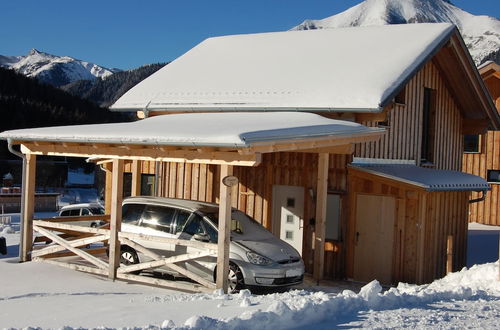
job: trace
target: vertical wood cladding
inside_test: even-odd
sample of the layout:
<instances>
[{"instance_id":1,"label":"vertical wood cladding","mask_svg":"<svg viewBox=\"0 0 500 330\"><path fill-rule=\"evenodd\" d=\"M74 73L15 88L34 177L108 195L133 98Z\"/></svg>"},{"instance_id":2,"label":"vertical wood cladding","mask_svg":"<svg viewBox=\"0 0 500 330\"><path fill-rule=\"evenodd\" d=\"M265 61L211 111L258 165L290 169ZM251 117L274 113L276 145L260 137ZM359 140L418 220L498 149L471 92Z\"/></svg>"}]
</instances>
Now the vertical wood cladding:
<instances>
[{"instance_id":1,"label":"vertical wood cladding","mask_svg":"<svg viewBox=\"0 0 500 330\"><path fill-rule=\"evenodd\" d=\"M433 167L439 169L460 170L463 145L461 130L462 120L461 114L437 68L431 61L411 79L405 88L405 97L406 105L396 104L388 112L388 126L386 135L379 141L356 145L355 152L355 157L372 158L414 160L420 165L423 117L424 89L428 88L435 91L435 108L434 129L435 133L433 147ZM365 121L361 124L372 127L377 126L379 122L371 121Z\"/></svg>"},{"instance_id":2,"label":"vertical wood cladding","mask_svg":"<svg viewBox=\"0 0 500 330\"><path fill-rule=\"evenodd\" d=\"M453 236L453 271L457 271L466 265L467 215L467 201L470 194L466 192L427 192L409 185L386 179L381 179L365 173L351 170L349 176L349 197L350 201L349 222L346 244L347 254L346 258L347 276L352 278L354 269L356 198L356 194L370 194L396 197L397 204L396 217L394 236L392 269L393 276L392 282L427 283L446 274L446 243L448 235Z\"/></svg>"},{"instance_id":3,"label":"vertical wood cladding","mask_svg":"<svg viewBox=\"0 0 500 330\"><path fill-rule=\"evenodd\" d=\"M500 131L489 131L481 136L481 148L479 153L463 153L463 171L472 174L486 178L487 176L487 170L500 170ZM500 184L493 183L491 186L491 191L487 192L486 199L481 202L470 204L469 221L490 225L500 225ZM480 197L481 193L473 193L471 198L475 199Z\"/></svg>"}]
</instances>

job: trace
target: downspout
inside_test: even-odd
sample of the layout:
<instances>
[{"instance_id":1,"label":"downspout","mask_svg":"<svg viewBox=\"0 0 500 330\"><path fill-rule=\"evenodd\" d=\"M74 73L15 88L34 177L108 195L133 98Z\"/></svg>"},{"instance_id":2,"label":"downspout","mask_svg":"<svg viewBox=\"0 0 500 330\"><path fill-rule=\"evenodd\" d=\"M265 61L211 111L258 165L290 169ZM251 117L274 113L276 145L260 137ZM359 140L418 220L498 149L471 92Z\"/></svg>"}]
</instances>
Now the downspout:
<instances>
[{"instance_id":1,"label":"downspout","mask_svg":"<svg viewBox=\"0 0 500 330\"><path fill-rule=\"evenodd\" d=\"M474 199L468 201L469 204L480 202L485 200L487 192L488 191L480 191L482 192L482 196L480 198Z\"/></svg>"},{"instance_id":2,"label":"downspout","mask_svg":"<svg viewBox=\"0 0 500 330\"><path fill-rule=\"evenodd\" d=\"M13 154L21 158L22 160L22 171L21 194L21 198L20 221L20 242L23 242L23 238L24 216L25 194L25 183L26 185L25 178L25 172L27 164L26 156L22 153L13 149L12 142L13 141L9 138L7 139L8 145L8 150ZM22 249L19 249L19 257L21 261L22 253Z\"/></svg>"}]
</instances>

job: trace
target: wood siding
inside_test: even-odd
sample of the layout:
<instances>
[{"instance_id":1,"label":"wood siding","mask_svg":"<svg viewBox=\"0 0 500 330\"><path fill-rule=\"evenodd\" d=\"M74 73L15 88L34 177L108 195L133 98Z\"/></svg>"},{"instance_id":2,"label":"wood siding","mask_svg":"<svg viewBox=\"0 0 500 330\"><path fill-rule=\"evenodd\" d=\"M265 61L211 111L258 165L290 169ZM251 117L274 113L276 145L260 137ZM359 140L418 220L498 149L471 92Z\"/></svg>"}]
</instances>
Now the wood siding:
<instances>
[{"instance_id":1,"label":"wood siding","mask_svg":"<svg viewBox=\"0 0 500 330\"><path fill-rule=\"evenodd\" d=\"M349 195L350 203L349 224L346 243L348 249L346 264L348 277L352 277L354 269L355 224L356 194L369 194L385 196L391 196L396 198L396 220L394 228L392 274L392 282L427 283L446 274L446 242L448 234L453 236L454 243L453 254L453 270L457 271L466 265L467 213L468 192L427 192L410 185L379 177L356 170L349 170Z\"/></svg>"},{"instance_id":2,"label":"wood siding","mask_svg":"<svg viewBox=\"0 0 500 330\"><path fill-rule=\"evenodd\" d=\"M463 140L461 131L462 123L462 116L447 87L445 82L436 66L430 61L411 79L405 88L405 105L397 104L388 111L387 122L389 126L386 135L379 141L356 145L355 156L365 158L397 159L404 160L414 160L419 166L421 152L424 88L429 88L435 90L435 118L433 154L433 167L439 169L460 170L463 145ZM361 121L362 124L372 127L379 125L377 121Z\"/></svg>"},{"instance_id":3,"label":"wood siding","mask_svg":"<svg viewBox=\"0 0 500 330\"><path fill-rule=\"evenodd\" d=\"M500 170L500 131L488 131L488 133L482 135L481 140L480 153L463 153L463 171L472 174L482 177L486 179L487 175L487 170ZM491 186L491 191L487 192L486 199L481 202L470 204L469 222L476 222L489 225L500 225L500 184L493 183ZM483 194L479 193L473 193L471 197L474 199L478 198Z\"/></svg>"}]
</instances>

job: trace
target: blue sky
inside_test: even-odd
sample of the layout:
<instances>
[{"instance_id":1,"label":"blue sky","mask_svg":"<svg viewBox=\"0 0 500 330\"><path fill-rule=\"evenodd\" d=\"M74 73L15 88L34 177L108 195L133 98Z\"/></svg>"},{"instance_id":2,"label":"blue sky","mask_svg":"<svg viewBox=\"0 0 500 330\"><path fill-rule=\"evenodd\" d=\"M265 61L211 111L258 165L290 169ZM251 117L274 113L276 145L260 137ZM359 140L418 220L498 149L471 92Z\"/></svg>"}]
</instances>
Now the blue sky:
<instances>
[{"instance_id":1,"label":"blue sky","mask_svg":"<svg viewBox=\"0 0 500 330\"><path fill-rule=\"evenodd\" d=\"M58 55L66 55L96 63L103 66L130 69L144 64L169 61L179 56L207 37L232 34L277 31L287 30L308 18L315 19L325 18L345 10L363 1L360 0L176 0L124 0L118 1L106 0L66 1L56 0L27 0L23 1L3 1L0 7L0 55L24 55L32 48ZM473 14L500 17L500 0L451 0L455 5Z\"/></svg>"}]
</instances>

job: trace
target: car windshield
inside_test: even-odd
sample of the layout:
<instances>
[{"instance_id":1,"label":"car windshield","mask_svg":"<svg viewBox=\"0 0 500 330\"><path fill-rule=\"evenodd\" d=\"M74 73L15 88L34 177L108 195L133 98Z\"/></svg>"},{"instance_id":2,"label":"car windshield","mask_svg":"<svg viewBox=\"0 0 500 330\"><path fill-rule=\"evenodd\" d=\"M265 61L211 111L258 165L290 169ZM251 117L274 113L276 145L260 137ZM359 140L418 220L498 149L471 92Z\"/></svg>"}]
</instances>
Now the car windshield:
<instances>
[{"instance_id":1,"label":"car windshield","mask_svg":"<svg viewBox=\"0 0 500 330\"><path fill-rule=\"evenodd\" d=\"M275 236L255 220L251 218L244 213L237 210L232 210L231 231L231 235L233 239L238 240L260 240L274 237ZM206 215L212 223L218 227L218 213L215 212L206 214Z\"/></svg>"}]
</instances>

